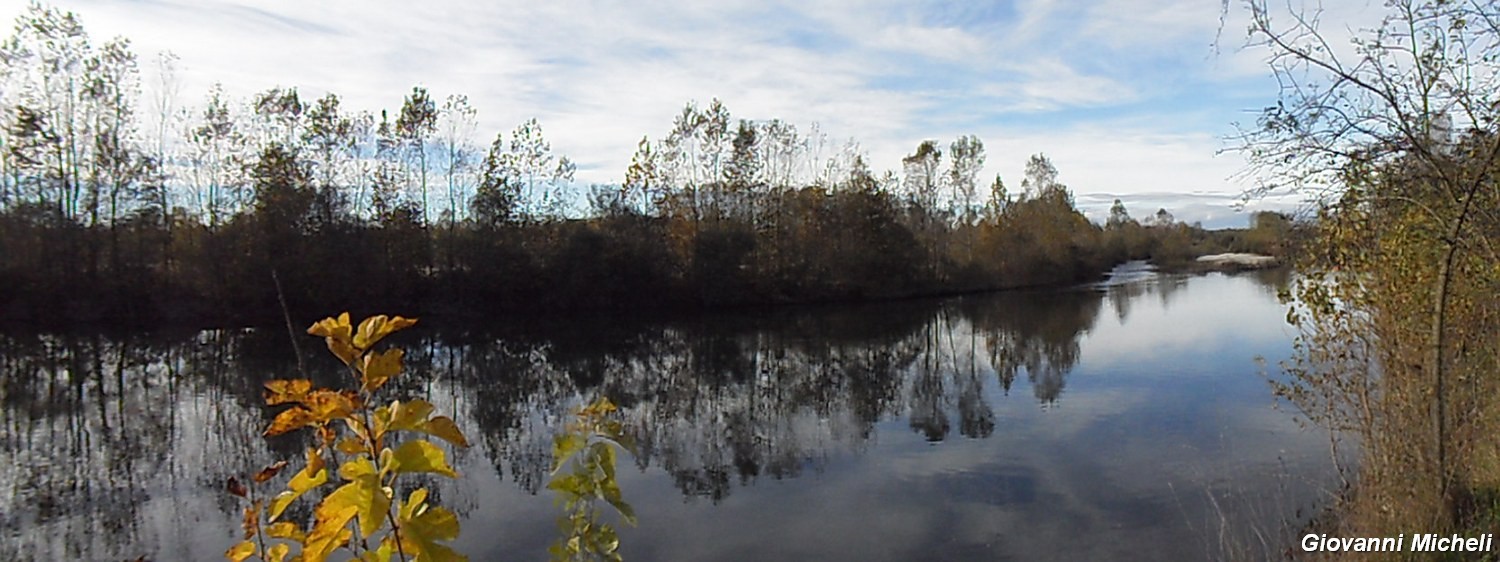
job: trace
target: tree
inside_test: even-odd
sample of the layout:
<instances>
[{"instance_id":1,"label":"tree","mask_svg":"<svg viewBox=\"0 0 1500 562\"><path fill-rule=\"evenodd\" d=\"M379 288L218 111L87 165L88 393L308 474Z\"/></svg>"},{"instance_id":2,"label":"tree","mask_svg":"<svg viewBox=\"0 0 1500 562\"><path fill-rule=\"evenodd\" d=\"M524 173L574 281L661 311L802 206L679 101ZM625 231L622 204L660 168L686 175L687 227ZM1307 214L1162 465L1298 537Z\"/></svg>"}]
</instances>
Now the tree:
<instances>
[{"instance_id":1,"label":"tree","mask_svg":"<svg viewBox=\"0 0 1500 562\"><path fill-rule=\"evenodd\" d=\"M903 183L907 193L914 206L925 210L930 213L937 211L940 180L938 174L941 163L942 154L936 140L925 140L919 144L914 153L903 158Z\"/></svg>"},{"instance_id":2,"label":"tree","mask_svg":"<svg viewBox=\"0 0 1500 562\"><path fill-rule=\"evenodd\" d=\"M1022 189L1025 197L1066 205L1070 207L1074 204L1072 196L1066 186L1058 182L1058 171L1051 161L1044 154L1038 153L1030 157L1025 167L1025 176L1022 182Z\"/></svg>"},{"instance_id":3,"label":"tree","mask_svg":"<svg viewBox=\"0 0 1500 562\"><path fill-rule=\"evenodd\" d=\"M352 158L355 147L355 123L341 114L339 96L329 93L315 102L308 112L307 124L301 139L313 152L315 158L311 164L317 179L318 219L323 224L331 224L346 217L351 202L343 192L344 182L343 170L348 160Z\"/></svg>"},{"instance_id":4,"label":"tree","mask_svg":"<svg viewBox=\"0 0 1500 562\"><path fill-rule=\"evenodd\" d=\"M1109 212L1109 216L1106 222L1106 227L1110 229L1118 229L1133 221L1121 200L1117 198L1114 200Z\"/></svg>"},{"instance_id":5,"label":"tree","mask_svg":"<svg viewBox=\"0 0 1500 562\"><path fill-rule=\"evenodd\" d=\"M1164 208L1159 208L1157 212L1153 214L1150 220L1150 224L1153 226L1169 227L1175 223L1175 218L1172 213L1171 213Z\"/></svg>"},{"instance_id":6,"label":"tree","mask_svg":"<svg viewBox=\"0 0 1500 562\"><path fill-rule=\"evenodd\" d=\"M471 201L471 213L478 222L486 227L493 228L510 223L519 218L521 201L520 183L510 167L505 137L502 133L497 135L481 165L479 180L474 197Z\"/></svg>"},{"instance_id":7,"label":"tree","mask_svg":"<svg viewBox=\"0 0 1500 562\"><path fill-rule=\"evenodd\" d=\"M16 88L7 94L9 127L9 160L18 177L17 189L30 191L38 206L55 209L58 214L70 220L79 220L84 202L84 168L89 164L92 144L91 120L86 115L87 100L83 99L86 82L85 67L92 51L88 36L75 14L33 3L17 21L15 33L5 45L2 57L8 86Z\"/></svg>"},{"instance_id":8,"label":"tree","mask_svg":"<svg viewBox=\"0 0 1500 562\"><path fill-rule=\"evenodd\" d=\"M745 220L754 215L749 203L762 180L761 174L763 163L759 157L758 146L760 139L756 125L752 122L741 119L732 140L729 161L724 170L724 181L726 185L728 215Z\"/></svg>"},{"instance_id":9,"label":"tree","mask_svg":"<svg viewBox=\"0 0 1500 562\"><path fill-rule=\"evenodd\" d=\"M513 131L507 148L500 156L500 169L511 175L511 179L521 187L520 202L521 217L528 219L552 219L562 216L564 201L563 187L573 179L576 167L566 156L555 157L538 120L533 118L524 122Z\"/></svg>"},{"instance_id":10,"label":"tree","mask_svg":"<svg viewBox=\"0 0 1500 562\"><path fill-rule=\"evenodd\" d=\"M1379 27L1355 34L1350 51L1335 47L1319 24L1319 13L1278 8L1263 0L1249 1L1251 44L1270 52L1269 65L1281 83L1280 100L1263 112L1255 126L1239 133L1240 146L1263 181L1258 192L1287 188L1311 193L1323 200L1327 255L1338 258L1309 266L1339 282L1333 290L1303 285L1297 300L1307 307L1301 318L1307 337L1338 337L1340 308L1327 306L1331 302L1357 303L1372 315L1356 323L1374 332L1381 342L1382 393L1424 404L1431 438L1414 443L1389 441L1388 426L1365 436L1372 459L1412 459L1428 468L1431 477L1406 480L1432 483L1429 490L1442 506L1439 517L1452 521L1459 464L1454 461L1453 423L1473 432L1474 416L1454 417L1450 384L1455 362L1472 356L1455 352L1473 333L1455 329L1451 314L1474 308L1468 292L1492 275L1469 265L1476 252L1492 263L1500 262L1488 239L1496 220L1497 159L1500 155L1500 89L1496 88L1500 55L1500 11L1494 3L1439 0L1392 0ZM1330 371L1328 365L1365 369L1335 362L1294 372L1302 381L1347 380L1348 373ZM1372 463L1364 469L1374 482L1382 467ZM1420 387L1401 386L1412 380L1425 381Z\"/></svg>"},{"instance_id":11,"label":"tree","mask_svg":"<svg viewBox=\"0 0 1500 562\"><path fill-rule=\"evenodd\" d=\"M395 123L395 133L405 151L415 157L419 183L420 203L419 215L421 224L425 225L429 224L429 216L427 143L430 136L435 133L438 116L437 108L425 88L414 86L410 95L405 99L400 114Z\"/></svg>"},{"instance_id":12,"label":"tree","mask_svg":"<svg viewBox=\"0 0 1500 562\"><path fill-rule=\"evenodd\" d=\"M978 207L978 175L985 163L984 145L976 135L959 136L950 146L950 167L948 172L947 181L953 193L954 216L963 232L963 239L965 251L965 262L972 263L974 259L975 232L972 228L980 215Z\"/></svg>"},{"instance_id":13,"label":"tree","mask_svg":"<svg viewBox=\"0 0 1500 562\"><path fill-rule=\"evenodd\" d=\"M252 104L253 112L257 122L253 134L259 135L257 149L263 149L277 142L284 147L294 146L301 140L303 127L302 116L307 107L302 101L296 89L288 88L274 87L254 97Z\"/></svg>"},{"instance_id":14,"label":"tree","mask_svg":"<svg viewBox=\"0 0 1500 562\"><path fill-rule=\"evenodd\" d=\"M724 201L726 194L723 164L726 160L725 151L730 148L731 128L731 114L719 99L714 98L707 109L701 115L701 126L696 129L700 137L696 142L701 148L700 160L703 171L695 176L703 178L706 214L716 219L720 218L724 210Z\"/></svg>"},{"instance_id":15,"label":"tree","mask_svg":"<svg viewBox=\"0 0 1500 562\"><path fill-rule=\"evenodd\" d=\"M245 142L232 117L222 85L215 84L210 91L199 121L190 129L189 140L198 202L202 213L207 217L210 230L216 229L227 217L237 211L242 201L241 192L242 183L241 164Z\"/></svg>"},{"instance_id":16,"label":"tree","mask_svg":"<svg viewBox=\"0 0 1500 562\"><path fill-rule=\"evenodd\" d=\"M176 107L180 91L180 84L177 77L177 56L170 52L161 52L156 60L157 80L153 98L154 117L156 121L154 135L155 147L152 155L157 165L161 186L155 190L154 204L161 212L162 225L167 235L163 242L170 242L173 221L172 190L165 185L176 179L174 162L177 156L176 138L172 134L181 126L182 112ZM170 251L164 246L163 257L170 264Z\"/></svg>"},{"instance_id":17,"label":"tree","mask_svg":"<svg viewBox=\"0 0 1500 562\"><path fill-rule=\"evenodd\" d=\"M978 137L971 135L958 137L949 147L950 165L947 179L954 195L956 211L955 216L965 225L972 224L979 214L977 209L978 197L978 175L985 163L984 145Z\"/></svg>"},{"instance_id":18,"label":"tree","mask_svg":"<svg viewBox=\"0 0 1500 562\"><path fill-rule=\"evenodd\" d=\"M104 219L109 229L109 261L112 269L118 269L120 258L118 224L127 208L133 208L137 198L145 194L147 181L153 179L157 165L140 146L136 128L134 105L138 96L136 59L126 40L116 39L107 43L86 64L87 80L84 92L91 104L95 122L92 128L95 132L91 178L91 227L100 224L101 191L107 191L106 215ZM154 188L163 192L166 188L160 182L155 182ZM148 197L147 201L160 200Z\"/></svg>"},{"instance_id":19,"label":"tree","mask_svg":"<svg viewBox=\"0 0 1500 562\"><path fill-rule=\"evenodd\" d=\"M451 229L457 222L459 217L459 206L474 156L471 138L477 126L477 112L470 104L467 96L457 94L448 96L440 110L441 136L439 140L445 156L445 173L449 206L447 221Z\"/></svg>"},{"instance_id":20,"label":"tree","mask_svg":"<svg viewBox=\"0 0 1500 562\"><path fill-rule=\"evenodd\" d=\"M658 204L665 196L661 191L664 187L665 180L661 176L661 172L658 166L658 155L648 137L643 135L620 187L621 191L620 201L627 208L634 208L638 205L649 205Z\"/></svg>"},{"instance_id":21,"label":"tree","mask_svg":"<svg viewBox=\"0 0 1500 562\"><path fill-rule=\"evenodd\" d=\"M997 224L1010 204L1011 200L1006 186L1001 176L997 173L990 187L990 191L986 205L986 215L990 223Z\"/></svg>"},{"instance_id":22,"label":"tree","mask_svg":"<svg viewBox=\"0 0 1500 562\"><path fill-rule=\"evenodd\" d=\"M941 258L938 250L941 244L938 238L939 227L947 222L939 219L938 198L940 182L939 173L942 155L936 140L925 140L919 144L914 153L903 158L903 183L911 207L912 229L918 233L931 259L928 265L929 273L935 277L941 277Z\"/></svg>"}]
</instances>

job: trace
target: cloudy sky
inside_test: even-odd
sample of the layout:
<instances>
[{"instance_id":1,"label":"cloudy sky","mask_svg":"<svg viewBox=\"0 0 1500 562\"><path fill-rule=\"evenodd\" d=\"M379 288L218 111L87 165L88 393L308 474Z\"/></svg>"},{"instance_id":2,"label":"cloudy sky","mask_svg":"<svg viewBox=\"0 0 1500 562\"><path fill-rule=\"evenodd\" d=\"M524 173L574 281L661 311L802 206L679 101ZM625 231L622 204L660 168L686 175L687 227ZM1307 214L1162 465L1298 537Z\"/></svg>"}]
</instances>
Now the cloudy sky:
<instances>
[{"instance_id":1,"label":"cloudy sky","mask_svg":"<svg viewBox=\"0 0 1500 562\"><path fill-rule=\"evenodd\" d=\"M57 0L54 4L77 13L95 40L122 34L133 41L149 76L155 53L168 50L180 56L182 96L197 101L214 81L240 97L274 86L296 86L305 98L336 91L353 109L397 109L413 85L426 86L439 100L451 93L467 94L479 111L481 142L533 116L540 119L554 149L578 161L581 182L619 182L641 136L661 137L686 102L722 99L735 118L782 118L805 130L814 122L835 142L856 138L877 169L892 169L924 138L946 143L961 134L979 134L989 152L986 178L998 173L1015 189L1028 154L1042 152L1052 159L1086 211L1097 219L1117 196L1139 217L1164 206L1184 220L1200 220L1210 226L1240 226L1248 220L1230 207L1250 182L1235 176L1244 162L1235 154L1219 155L1235 122L1253 123L1256 109L1274 102L1277 91L1261 52L1242 49L1246 17L1236 1L1226 15L1220 0L817 1L745 0L698 2L552 0L460 2L216 0ZM5 0L0 16L13 20L24 2ZM1251 206L1281 206L1283 201L1261 201Z\"/></svg>"}]
</instances>

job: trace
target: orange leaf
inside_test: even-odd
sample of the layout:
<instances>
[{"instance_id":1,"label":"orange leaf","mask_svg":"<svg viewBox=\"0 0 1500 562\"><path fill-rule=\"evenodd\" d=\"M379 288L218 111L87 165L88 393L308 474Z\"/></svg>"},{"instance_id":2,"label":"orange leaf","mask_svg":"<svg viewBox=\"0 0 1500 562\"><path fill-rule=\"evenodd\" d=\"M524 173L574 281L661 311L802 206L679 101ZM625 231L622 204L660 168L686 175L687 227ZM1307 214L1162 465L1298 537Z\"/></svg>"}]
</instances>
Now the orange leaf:
<instances>
[{"instance_id":1,"label":"orange leaf","mask_svg":"<svg viewBox=\"0 0 1500 562\"><path fill-rule=\"evenodd\" d=\"M247 488L234 477L230 477L226 484L227 491L233 495L243 498L247 496Z\"/></svg>"},{"instance_id":2,"label":"orange leaf","mask_svg":"<svg viewBox=\"0 0 1500 562\"><path fill-rule=\"evenodd\" d=\"M287 403L299 402L312 388L312 382L303 378L293 380L272 380L264 384L266 390L265 399L267 405L276 405Z\"/></svg>"},{"instance_id":3,"label":"orange leaf","mask_svg":"<svg viewBox=\"0 0 1500 562\"><path fill-rule=\"evenodd\" d=\"M275 477L282 469L286 467L288 463L283 460L264 468L252 478L257 483L263 483Z\"/></svg>"},{"instance_id":4,"label":"orange leaf","mask_svg":"<svg viewBox=\"0 0 1500 562\"><path fill-rule=\"evenodd\" d=\"M310 411L313 418L320 422L347 417L356 409L357 396L352 393L320 389L310 393L301 401Z\"/></svg>"},{"instance_id":5,"label":"orange leaf","mask_svg":"<svg viewBox=\"0 0 1500 562\"><path fill-rule=\"evenodd\" d=\"M251 539L257 532L259 528L259 521L261 502L257 501L250 506L245 508L243 516L242 527L244 532L243 539Z\"/></svg>"},{"instance_id":6,"label":"orange leaf","mask_svg":"<svg viewBox=\"0 0 1500 562\"><path fill-rule=\"evenodd\" d=\"M297 406L284 411L276 416L264 434L268 436L279 435L314 424L318 421L311 411L301 406Z\"/></svg>"}]
</instances>

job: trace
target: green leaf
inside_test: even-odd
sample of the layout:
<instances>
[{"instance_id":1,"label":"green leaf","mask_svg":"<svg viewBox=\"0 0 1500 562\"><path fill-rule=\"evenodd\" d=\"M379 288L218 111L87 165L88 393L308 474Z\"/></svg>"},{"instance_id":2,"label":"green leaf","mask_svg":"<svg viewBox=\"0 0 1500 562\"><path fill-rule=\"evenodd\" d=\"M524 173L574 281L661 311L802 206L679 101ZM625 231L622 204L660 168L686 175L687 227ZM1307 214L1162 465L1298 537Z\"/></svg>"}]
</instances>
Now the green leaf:
<instances>
[{"instance_id":1,"label":"green leaf","mask_svg":"<svg viewBox=\"0 0 1500 562\"><path fill-rule=\"evenodd\" d=\"M575 454L587 445L587 437L572 432L559 435L554 438L553 459L553 465L551 471L555 473Z\"/></svg>"}]
</instances>

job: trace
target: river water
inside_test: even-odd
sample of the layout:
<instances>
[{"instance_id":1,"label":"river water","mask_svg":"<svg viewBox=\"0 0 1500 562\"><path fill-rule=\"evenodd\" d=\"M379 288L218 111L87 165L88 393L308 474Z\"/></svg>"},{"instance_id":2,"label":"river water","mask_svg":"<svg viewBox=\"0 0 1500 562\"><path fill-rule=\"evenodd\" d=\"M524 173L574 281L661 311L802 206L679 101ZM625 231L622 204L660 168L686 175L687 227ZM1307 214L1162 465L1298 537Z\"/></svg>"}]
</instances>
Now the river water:
<instances>
[{"instance_id":1,"label":"river water","mask_svg":"<svg viewBox=\"0 0 1500 562\"><path fill-rule=\"evenodd\" d=\"M557 532L558 509L546 487L552 439L581 401L604 395L621 404L625 430L637 443L637 455L621 455L620 486L639 517L638 526L619 525L622 553L632 560L1179 560L1277 556L1335 488L1326 433L1299 427L1294 413L1275 404L1265 381L1291 353L1292 334L1276 294L1285 272L1169 276L1132 263L1103 283L1063 289L851 306L790 307L657 322L569 320L462 333L425 322L393 339L408 350L409 375L392 386L394 396L425 396L459 422L475 446L450 452L463 479L432 483L437 501L461 514L463 533L454 546L473 560L544 560ZM6 461L0 468L0 560L214 560L238 539L239 503L222 491L226 478L299 453L299 437L260 438L274 412L261 404L261 383L297 373L295 356L285 332L216 331L132 336L0 334L0 403ZM323 383L338 383L336 363L315 338L300 336L307 366Z\"/></svg>"}]
</instances>

